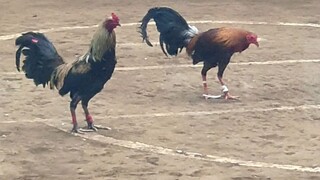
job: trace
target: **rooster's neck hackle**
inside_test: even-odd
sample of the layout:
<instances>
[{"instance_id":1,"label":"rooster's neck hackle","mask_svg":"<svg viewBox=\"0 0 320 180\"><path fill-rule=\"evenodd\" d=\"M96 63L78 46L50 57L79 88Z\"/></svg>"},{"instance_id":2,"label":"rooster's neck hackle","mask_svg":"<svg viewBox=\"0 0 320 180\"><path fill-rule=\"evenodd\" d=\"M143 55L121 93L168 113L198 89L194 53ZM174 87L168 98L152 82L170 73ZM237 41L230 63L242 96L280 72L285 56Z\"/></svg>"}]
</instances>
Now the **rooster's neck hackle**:
<instances>
[{"instance_id":1,"label":"rooster's neck hackle","mask_svg":"<svg viewBox=\"0 0 320 180\"><path fill-rule=\"evenodd\" d=\"M186 47L186 51L189 56L191 56L194 51L196 44L197 41L199 37L198 33L197 35L196 35L192 38L191 38Z\"/></svg>"},{"instance_id":2,"label":"rooster's neck hackle","mask_svg":"<svg viewBox=\"0 0 320 180\"><path fill-rule=\"evenodd\" d=\"M195 37L199 32L199 30L194 26L189 25L189 29L184 32L183 33L184 37L185 35L185 40L184 42L186 47L188 44L189 44L193 37Z\"/></svg>"},{"instance_id":3,"label":"rooster's neck hackle","mask_svg":"<svg viewBox=\"0 0 320 180\"><path fill-rule=\"evenodd\" d=\"M94 35L90 45L90 47L87 53L82 56L75 61L71 63L63 64L56 68L54 72L51 77L50 86L52 89L55 85L57 87L56 88L60 90L64 85L64 80L67 75L71 72L72 73L78 73L83 74L89 71L91 66L86 65L89 63L89 59L93 60L95 62L102 61L103 59L103 55L108 51L111 49L115 49L116 43L116 36L114 31L110 32L105 28L103 22L98 28ZM86 63L82 63L84 60Z\"/></svg>"},{"instance_id":4,"label":"rooster's neck hackle","mask_svg":"<svg viewBox=\"0 0 320 180\"><path fill-rule=\"evenodd\" d=\"M115 49L116 43L116 36L114 31L110 32L105 28L103 24L101 24L98 28L94 35L90 46L91 54L94 58L95 61L101 61L104 54L107 50L111 49Z\"/></svg>"}]
</instances>

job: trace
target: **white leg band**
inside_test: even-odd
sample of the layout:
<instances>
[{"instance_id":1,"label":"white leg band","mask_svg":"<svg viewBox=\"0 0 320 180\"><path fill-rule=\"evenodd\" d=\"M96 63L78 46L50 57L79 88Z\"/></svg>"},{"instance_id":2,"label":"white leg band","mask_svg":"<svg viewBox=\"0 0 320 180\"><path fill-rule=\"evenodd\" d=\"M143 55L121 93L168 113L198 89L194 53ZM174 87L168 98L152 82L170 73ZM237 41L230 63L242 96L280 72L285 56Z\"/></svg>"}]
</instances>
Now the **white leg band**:
<instances>
[{"instance_id":1,"label":"white leg band","mask_svg":"<svg viewBox=\"0 0 320 180\"><path fill-rule=\"evenodd\" d=\"M226 85L224 85L220 88L222 88L222 92L224 93L229 91Z\"/></svg>"}]
</instances>

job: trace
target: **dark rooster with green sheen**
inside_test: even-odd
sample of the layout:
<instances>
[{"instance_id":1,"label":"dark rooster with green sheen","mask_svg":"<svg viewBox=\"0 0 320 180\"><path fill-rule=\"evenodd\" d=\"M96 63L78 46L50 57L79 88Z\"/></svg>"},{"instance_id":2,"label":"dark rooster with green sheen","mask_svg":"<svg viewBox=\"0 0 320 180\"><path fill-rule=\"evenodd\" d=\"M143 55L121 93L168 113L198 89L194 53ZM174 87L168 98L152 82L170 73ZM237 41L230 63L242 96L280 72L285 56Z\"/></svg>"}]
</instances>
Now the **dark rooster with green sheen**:
<instances>
[{"instance_id":1,"label":"dark rooster with green sheen","mask_svg":"<svg viewBox=\"0 0 320 180\"><path fill-rule=\"evenodd\" d=\"M15 44L19 47L16 53L16 66L18 71L20 71L20 59L21 53L26 56L23 62L22 70L25 72L26 77L33 80L36 85L42 84L44 88L50 82L50 88L54 90L54 87L59 90L59 94L63 96L69 93L71 98L70 107L73 125L72 132L79 132L77 120L75 111L78 103L81 101L88 126L88 129L96 131L97 127L94 125L92 117L88 110L88 104L91 98L92 98L103 89L104 85L111 77L114 71L117 62L115 53L116 41L116 35L114 29L118 26L120 26L119 19L113 12L110 18L108 18L102 22L93 36L89 50L82 56L70 63L66 63L58 53L53 44L41 33L30 32L23 34L17 38Z\"/></svg>"},{"instance_id":2,"label":"dark rooster with green sheen","mask_svg":"<svg viewBox=\"0 0 320 180\"><path fill-rule=\"evenodd\" d=\"M223 79L223 74L233 54L238 52L240 53L248 48L251 43L259 47L257 35L249 31L241 29L222 27L213 29L203 32L198 32L197 28L188 24L184 18L179 13L172 9L167 7L156 7L150 9L141 21L140 32L144 41L150 46L152 46L147 34L147 25L152 18L155 21L157 29L160 33L159 42L160 40L160 46L164 54L174 56L181 52L183 48L186 48L187 54L193 59L193 65L203 61L203 67L201 72L204 92L203 96L207 99L214 96L208 95L207 80L207 72L212 68L218 66L218 71L217 76L222 88L223 93L220 97L227 99L235 99L235 96L231 96L227 87Z\"/></svg>"}]
</instances>

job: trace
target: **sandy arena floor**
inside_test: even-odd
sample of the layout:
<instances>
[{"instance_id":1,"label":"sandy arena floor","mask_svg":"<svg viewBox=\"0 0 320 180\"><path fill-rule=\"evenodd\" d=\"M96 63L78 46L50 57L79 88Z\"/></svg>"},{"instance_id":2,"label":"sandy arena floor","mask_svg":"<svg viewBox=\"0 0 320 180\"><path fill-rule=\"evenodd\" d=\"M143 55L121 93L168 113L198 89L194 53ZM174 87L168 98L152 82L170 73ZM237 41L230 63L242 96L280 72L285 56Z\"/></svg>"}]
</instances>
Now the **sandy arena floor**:
<instances>
[{"instance_id":1,"label":"sandy arena floor","mask_svg":"<svg viewBox=\"0 0 320 180\"><path fill-rule=\"evenodd\" d=\"M139 179L151 180L180 179L230 179L234 180L261 179L320 179L320 63L320 25L319 2L315 0L300 1L296 0L231 0L171 1L165 0L161 2L154 0L147 1L59 0L55 1L43 0L30 1L16 0L0 0L0 44L1 48L0 61L0 180L15 179L25 180L42 179ZM75 136L68 133L71 127L69 112L69 97L60 97L56 91L34 86L32 80L27 80L24 75L16 72L14 61L15 54L14 35L24 31L50 29L45 33L68 63L86 51L95 28L89 27L98 23L111 12L115 12L121 19L122 27L116 29L118 45L117 49L118 63L117 70L102 92L91 101L90 108L96 123L112 127L111 131L101 131L80 136ZM235 55L225 73L225 78L232 93L241 97L241 101L205 100L201 97L202 89L200 67L184 67L180 65L191 65L191 60L183 53L175 58L166 58L158 46L151 48L141 42L135 23L143 17L149 8L156 6L170 6L178 11L202 31L215 27L227 26L244 28L257 33L262 39L259 49L253 46L241 54ZM210 71L209 87L211 93L218 94L220 90L215 76L217 68ZM158 36L154 26L149 26L149 32L152 42L157 42ZM199 23L204 20L220 21L212 23ZM81 119L82 112L80 107L77 115ZM78 26L85 26L80 29L74 29ZM60 27L72 27L67 30ZM125 67L137 67L131 69Z\"/></svg>"}]
</instances>

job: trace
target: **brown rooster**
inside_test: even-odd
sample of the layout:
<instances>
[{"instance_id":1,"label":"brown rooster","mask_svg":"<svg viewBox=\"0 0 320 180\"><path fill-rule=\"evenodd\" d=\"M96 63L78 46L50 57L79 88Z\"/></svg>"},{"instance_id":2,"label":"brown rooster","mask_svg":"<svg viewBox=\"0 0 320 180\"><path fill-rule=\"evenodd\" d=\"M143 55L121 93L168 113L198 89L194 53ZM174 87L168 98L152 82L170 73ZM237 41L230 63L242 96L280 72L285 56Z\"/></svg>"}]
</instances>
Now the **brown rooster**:
<instances>
[{"instance_id":1,"label":"brown rooster","mask_svg":"<svg viewBox=\"0 0 320 180\"><path fill-rule=\"evenodd\" d=\"M72 121L73 125L72 132L79 132L75 111L78 103L81 101L83 109L85 113L88 129L96 131L97 127L93 123L93 119L88 110L88 104L91 98L93 97L103 89L104 85L111 77L114 71L115 66L117 62L115 54L116 38L114 30L117 26L120 26L118 17L113 12L111 17L103 21L93 36L89 50L82 56L73 62L69 63L65 63L62 58L58 53L52 43L41 33L28 32L17 38L15 44L19 47L16 53L16 66L19 72L20 70L20 60L21 52L26 56L22 69L25 73L26 77L33 80L36 85L42 84L44 88L50 81L50 87L52 90L55 86L59 91L60 96L70 93L71 102L70 103L70 109L72 117Z\"/></svg>"},{"instance_id":2,"label":"brown rooster","mask_svg":"<svg viewBox=\"0 0 320 180\"><path fill-rule=\"evenodd\" d=\"M193 59L193 65L203 61L203 67L201 72L204 92L203 96L207 99L214 96L208 95L207 80L206 78L208 70L214 67L218 66L218 71L217 75L222 88L223 94L218 97L223 97L226 99L235 99L236 97L230 95L228 88L222 79L225 68L227 67L233 54L237 52L241 52L247 49L251 43L259 47L256 34L245 30L232 28L226 28L226 27L211 29L205 32L199 33L197 28L189 25L183 17L179 13L172 9L167 7L156 7L150 9L141 21L140 32L143 38L149 46L153 46L149 40L146 29L149 21L153 18L160 33L160 38L159 38L161 49L165 55L176 55L181 52L185 46L188 55Z\"/></svg>"}]
</instances>

